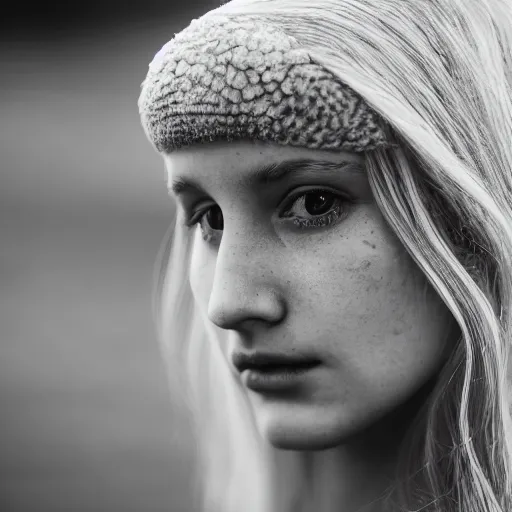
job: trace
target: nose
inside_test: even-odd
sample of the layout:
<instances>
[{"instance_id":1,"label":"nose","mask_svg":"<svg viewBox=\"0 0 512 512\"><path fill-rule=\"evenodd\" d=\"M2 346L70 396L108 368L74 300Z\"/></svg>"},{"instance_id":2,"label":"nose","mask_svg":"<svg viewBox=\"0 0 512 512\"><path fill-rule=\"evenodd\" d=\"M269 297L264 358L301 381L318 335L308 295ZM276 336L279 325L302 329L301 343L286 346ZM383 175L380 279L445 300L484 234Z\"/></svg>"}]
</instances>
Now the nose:
<instances>
[{"instance_id":1,"label":"nose","mask_svg":"<svg viewBox=\"0 0 512 512\"><path fill-rule=\"evenodd\" d=\"M286 307L282 292L279 286L279 276L278 259L272 254L261 240L252 242L243 241L239 238L230 242L224 232L222 241L218 251L213 284L208 305L208 317L214 324L223 329L246 330L255 322L274 324L282 321L286 314Z\"/></svg>"}]
</instances>

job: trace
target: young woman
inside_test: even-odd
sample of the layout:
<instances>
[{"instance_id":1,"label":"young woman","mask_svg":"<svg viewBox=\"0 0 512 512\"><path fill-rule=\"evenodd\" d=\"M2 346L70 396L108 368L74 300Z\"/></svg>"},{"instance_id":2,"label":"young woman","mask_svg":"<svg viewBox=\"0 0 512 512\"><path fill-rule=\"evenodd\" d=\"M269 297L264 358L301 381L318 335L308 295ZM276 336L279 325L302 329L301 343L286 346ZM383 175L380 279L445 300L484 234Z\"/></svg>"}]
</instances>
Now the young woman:
<instances>
[{"instance_id":1,"label":"young woman","mask_svg":"<svg viewBox=\"0 0 512 512\"><path fill-rule=\"evenodd\" d=\"M163 47L150 65L138 105L148 139L164 157L171 192L178 204L176 225L160 256L165 271L158 283L157 320L174 391L186 397L194 414L203 510L229 512L416 512L509 512L512 508L512 451L507 368L512 325L512 6L508 0L234 0L195 20Z\"/></svg>"}]
</instances>

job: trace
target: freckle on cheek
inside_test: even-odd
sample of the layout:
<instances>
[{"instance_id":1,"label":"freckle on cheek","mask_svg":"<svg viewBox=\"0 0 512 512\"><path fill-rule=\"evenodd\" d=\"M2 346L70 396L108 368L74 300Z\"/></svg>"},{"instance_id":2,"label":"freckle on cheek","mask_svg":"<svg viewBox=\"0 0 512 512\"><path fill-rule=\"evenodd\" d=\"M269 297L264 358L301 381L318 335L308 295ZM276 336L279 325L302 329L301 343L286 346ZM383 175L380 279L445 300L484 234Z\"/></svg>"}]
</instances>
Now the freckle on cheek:
<instances>
[{"instance_id":1,"label":"freckle on cheek","mask_svg":"<svg viewBox=\"0 0 512 512\"><path fill-rule=\"evenodd\" d=\"M361 270L365 270L369 268L371 266L371 262L367 260L363 260L360 267Z\"/></svg>"}]
</instances>

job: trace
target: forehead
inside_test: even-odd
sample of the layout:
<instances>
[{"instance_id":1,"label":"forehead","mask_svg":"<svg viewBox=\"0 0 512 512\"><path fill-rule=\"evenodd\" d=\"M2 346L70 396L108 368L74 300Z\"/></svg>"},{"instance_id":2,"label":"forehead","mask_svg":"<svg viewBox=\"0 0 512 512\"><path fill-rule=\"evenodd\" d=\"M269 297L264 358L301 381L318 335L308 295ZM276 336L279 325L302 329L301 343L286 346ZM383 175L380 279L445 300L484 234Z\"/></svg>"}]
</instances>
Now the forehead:
<instances>
[{"instance_id":1,"label":"forehead","mask_svg":"<svg viewBox=\"0 0 512 512\"><path fill-rule=\"evenodd\" d=\"M288 160L306 160L327 162L335 164L346 163L364 166L364 154L340 151L318 150L306 148L281 145L254 140L254 141L215 142L187 147L163 156L167 171L167 178L169 190L178 183L226 180L231 181L243 181L251 176L258 170L264 170L266 166Z\"/></svg>"}]
</instances>

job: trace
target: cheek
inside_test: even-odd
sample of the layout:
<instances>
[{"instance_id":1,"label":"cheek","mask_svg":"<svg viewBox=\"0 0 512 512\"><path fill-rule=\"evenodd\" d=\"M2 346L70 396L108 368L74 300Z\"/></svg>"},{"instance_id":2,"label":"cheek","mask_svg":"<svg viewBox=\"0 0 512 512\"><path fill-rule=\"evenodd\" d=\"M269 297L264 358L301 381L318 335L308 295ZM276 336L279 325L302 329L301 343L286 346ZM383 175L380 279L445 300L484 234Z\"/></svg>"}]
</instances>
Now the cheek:
<instances>
[{"instance_id":1,"label":"cheek","mask_svg":"<svg viewBox=\"0 0 512 512\"><path fill-rule=\"evenodd\" d=\"M431 288L423 282L415 269L407 269L405 264L392 270L388 267L388 274L381 281L381 287L365 284L358 295L354 289L354 300L348 301L344 313L344 334L331 349L337 365L336 385L329 389L327 400L339 400L338 388L345 391L342 399L355 416L376 414L380 411L390 410L407 400L442 368L446 352L450 327L454 321L449 311Z\"/></svg>"},{"instance_id":2,"label":"cheek","mask_svg":"<svg viewBox=\"0 0 512 512\"><path fill-rule=\"evenodd\" d=\"M374 400L387 394L390 400L397 399L422 383L440 366L446 341L454 321L448 309L428 283L420 270L400 242L384 224L374 217L328 247L318 248L308 267L316 270L302 273L305 278L299 293L303 298L299 317L304 332L314 324L316 332L310 332L310 337L322 340L322 348L328 353L340 382L333 389L343 389L359 400Z\"/></svg>"},{"instance_id":3,"label":"cheek","mask_svg":"<svg viewBox=\"0 0 512 512\"><path fill-rule=\"evenodd\" d=\"M444 347L447 329L451 316L449 311L406 254L393 265L387 265L374 275L370 275L347 284L347 290L352 292L352 298L346 303L347 321L346 326L348 331L358 335L358 341L346 349L358 348L350 354L356 358L360 367L371 373L382 374L389 371L409 373L429 371L436 365Z\"/></svg>"},{"instance_id":4,"label":"cheek","mask_svg":"<svg viewBox=\"0 0 512 512\"><path fill-rule=\"evenodd\" d=\"M451 323L452 317L450 312L407 252L402 247L392 244L386 248L387 257L375 266L376 274L368 275L366 281L362 276L360 282L365 284L359 297L366 297L366 308L360 303L356 305L360 312L358 318L363 328L367 342L360 354L376 365L372 368L381 368L382 372L394 371L403 378L407 379L408 374L413 380L416 374L428 374L438 365L446 340L448 327Z\"/></svg>"}]
</instances>

